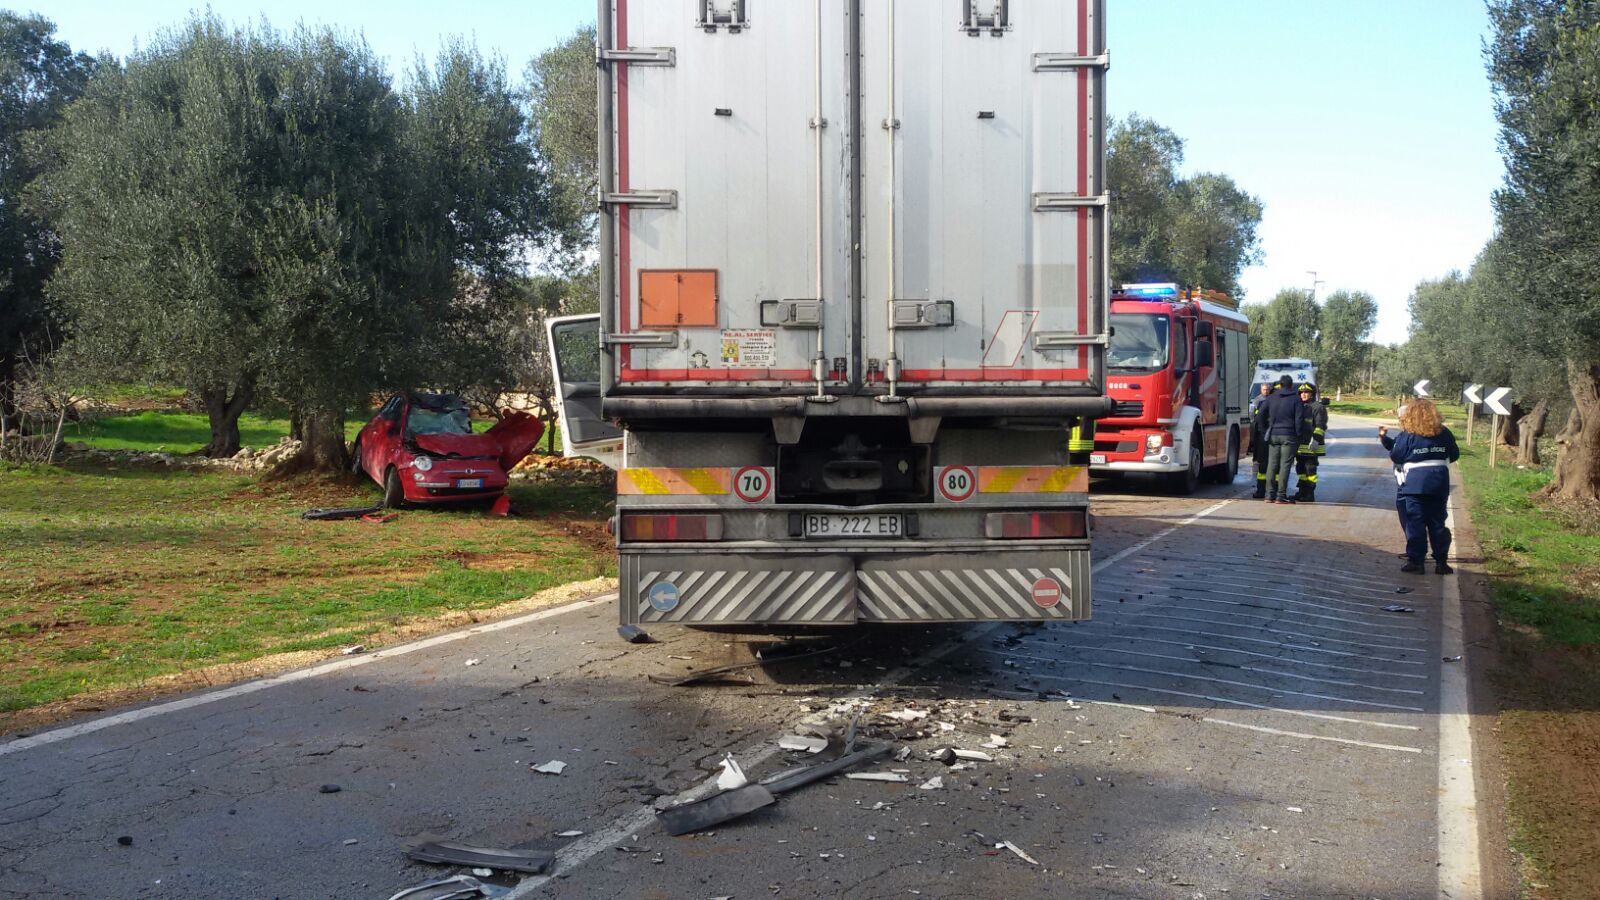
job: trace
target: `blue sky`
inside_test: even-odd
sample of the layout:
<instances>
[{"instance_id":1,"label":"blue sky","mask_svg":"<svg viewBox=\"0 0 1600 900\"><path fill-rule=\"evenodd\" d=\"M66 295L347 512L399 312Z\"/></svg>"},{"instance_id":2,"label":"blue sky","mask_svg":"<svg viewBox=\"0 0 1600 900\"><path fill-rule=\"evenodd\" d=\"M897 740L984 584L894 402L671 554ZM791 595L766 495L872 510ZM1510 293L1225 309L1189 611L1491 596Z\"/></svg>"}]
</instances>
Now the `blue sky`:
<instances>
[{"instance_id":1,"label":"blue sky","mask_svg":"<svg viewBox=\"0 0 1600 900\"><path fill-rule=\"evenodd\" d=\"M1477 0L1108 0L1109 111L1116 116L1137 112L1172 128L1187 141L1186 171L1225 172L1266 204L1260 235L1266 258L1242 277L1248 300L1266 301L1281 287L1309 288L1317 271L1319 298L1338 288L1368 290L1380 303L1379 341L1404 340L1407 298L1417 281L1468 266L1493 229L1490 195L1501 179L1490 93L1480 54L1488 18ZM354 0L336 3L296 0L214 0L210 8L229 21L265 18L281 28L302 21L358 31L399 70L417 53L432 54L445 34L465 34L520 72L528 58L595 17L592 0L472 0L455 4ZM178 0L52 0L34 7L56 21L59 36L77 48L125 54L159 28L181 21L195 4Z\"/></svg>"}]
</instances>

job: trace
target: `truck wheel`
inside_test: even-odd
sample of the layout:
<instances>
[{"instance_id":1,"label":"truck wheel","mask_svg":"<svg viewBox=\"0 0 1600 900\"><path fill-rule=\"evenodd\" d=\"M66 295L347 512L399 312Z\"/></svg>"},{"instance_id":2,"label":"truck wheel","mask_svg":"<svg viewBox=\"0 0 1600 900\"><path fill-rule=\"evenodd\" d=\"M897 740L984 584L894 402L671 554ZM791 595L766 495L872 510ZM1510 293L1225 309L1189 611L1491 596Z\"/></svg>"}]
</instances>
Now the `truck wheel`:
<instances>
[{"instance_id":1,"label":"truck wheel","mask_svg":"<svg viewBox=\"0 0 1600 900\"><path fill-rule=\"evenodd\" d=\"M396 469L391 466L385 471L384 486L383 507L391 509L396 509L401 507L405 501L402 483Z\"/></svg>"},{"instance_id":2,"label":"truck wheel","mask_svg":"<svg viewBox=\"0 0 1600 900\"><path fill-rule=\"evenodd\" d=\"M1239 466L1239 436L1237 428L1232 428L1229 433L1227 451L1227 457L1224 463L1212 467L1206 472L1212 482L1222 484L1231 484L1235 479Z\"/></svg>"},{"instance_id":3,"label":"truck wheel","mask_svg":"<svg viewBox=\"0 0 1600 900\"><path fill-rule=\"evenodd\" d=\"M1189 460L1186 469L1169 476L1169 484L1173 492L1186 495L1193 493L1198 486L1203 468L1203 445L1201 432L1197 429L1191 435L1189 443Z\"/></svg>"}]
</instances>

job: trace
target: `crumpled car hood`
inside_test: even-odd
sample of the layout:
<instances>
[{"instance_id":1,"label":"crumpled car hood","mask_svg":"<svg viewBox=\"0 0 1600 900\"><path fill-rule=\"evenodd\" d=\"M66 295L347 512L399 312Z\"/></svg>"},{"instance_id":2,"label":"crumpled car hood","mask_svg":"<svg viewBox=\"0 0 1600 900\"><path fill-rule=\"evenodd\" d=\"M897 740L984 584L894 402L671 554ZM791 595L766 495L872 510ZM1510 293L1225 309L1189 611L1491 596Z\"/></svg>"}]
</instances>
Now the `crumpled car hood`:
<instances>
[{"instance_id":1,"label":"crumpled car hood","mask_svg":"<svg viewBox=\"0 0 1600 900\"><path fill-rule=\"evenodd\" d=\"M478 434L432 434L414 435L413 440L418 449L433 455L490 458L498 459L501 469L508 472L533 449L542 434L543 426L537 417L515 410L506 410L497 424L486 432Z\"/></svg>"}]
</instances>

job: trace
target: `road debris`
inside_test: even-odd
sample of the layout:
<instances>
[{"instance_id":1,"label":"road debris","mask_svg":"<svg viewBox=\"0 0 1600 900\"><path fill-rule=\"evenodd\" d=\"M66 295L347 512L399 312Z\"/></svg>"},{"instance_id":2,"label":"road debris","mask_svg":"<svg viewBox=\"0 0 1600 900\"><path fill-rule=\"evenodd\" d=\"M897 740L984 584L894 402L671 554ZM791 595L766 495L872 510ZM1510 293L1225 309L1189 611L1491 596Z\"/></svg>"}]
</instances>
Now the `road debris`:
<instances>
[{"instance_id":1,"label":"road debris","mask_svg":"<svg viewBox=\"0 0 1600 900\"><path fill-rule=\"evenodd\" d=\"M783 735L778 742L780 748L793 751L801 751L811 754L819 753L827 747L827 740L819 737L796 735Z\"/></svg>"},{"instance_id":2,"label":"road debris","mask_svg":"<svg viewBox=\"0 0 1600 900\"><path fill-rule=\"evenodd\" d=\"M555 836L567 838L582 836L585 832L578 830L566 830L568 831L557 832Z\"/></svg>"},{"instance_id":3,"label":"road debris","mask_svg":"<svg viewBox=\"0 0 1600 900\"><path fill-rule=\"evenodd\" d=\"M365 645L358 644L342 648L340 652L343 655L354 655L364 652L366 649Z\"/></svg>"},{"instance_id":4,"label":"road debris","mask_svg":"<svg viewBox=\"0 0 1600 900\"><path fill-rule=\"evenodd\" d=\"M1286 809L1287 811L1295 813L1302 813L1304 812L1303 808L1296 806L1287 806Z\"/></svg>"},{"instance_id":5,"label":"road debris","mask_svg":"<svg viewBox=\"0 0 1600 900\"><path fill-rule=\"evenodd\" d=\"M898 721L907 723L917 721L924 719L928 716L928 712L924 710L904 709L892 711L886 714L887 717Z\"/></svg>"},{"instance_id":6,"label":"road debris","mask_svg":"<svg viewBox=\"0 0 1600 900\"><path fill-rule=\"evenodd\" d=\"M1461 661L1464 657L1460 655L1454 656L1448 656L1442 657L1442 661L1447 662L1452 662Z\"/></svg>"},{"instance_id":7,"label":"road debris","mask_svg":"<svg viewBox=\"0 0 1600 900\"><path fill-rule=\"evenodd\" d=\"M716 780L717 787L724 791L730 791L747 785L749 781L742 768L730 752L721 763L722 769Z\"/></svg>"},{"instance_id":8,"label":"road debris","mask_svg":"<svg viewBox=\"0 0 1600 900\"><path fill-rule=\"evenodd\" d=\"M477 658L470 658L465 661L464 665L468 667L476 666L481 664L481 660Z\"/></svg>"},{"instance_id":9,"label":"road debris","mask_svg":"<svg viewBox=\"0 0 1600 900\"><path fill-rule=\"evenodd\" d=\"M542 851L504 849L479 847L455 842L429 839L419 841L408 846L405 850L406 856L416 861L439 864L471 866L536 874L544 872L554 861L554 854Z\"/></svg>"},{"instance_id":10,"label":"road debris","mask_svg":"<svg viewBox=\"0 0 1600 900\"><path fill-rule=\"evenodd\" d=\"M649 644L659 642L637 625L628 624L619 626L617 630L620 637L630 643L637 644Z\"/></svg>"},{"instance_id":11,"label":"road debris","mask_svg":"<svg viewBox=\"0 0 1600 900\"><path fill-rule=\"evenodd\" d=\"M988 741L980 745L988 749L997 749L1006 747L1009 741L1003 736L991 733Z\"/></svg>"},{"instance_id":12,"label":"road debris","mask_svg":"<svg viewBox=\"0 0 1600 900\"><path fill-rule=\"evenodd\" d=\"M1020 858L1030 864L1036 866L1040 864L1032 857L1012 842L1008 840L995 844L995 849L1007 849Z\"/></svg>"},{"instance_id":13,"label":"road debris","mask_svg":"<svg viewBox=\"0 0 1600 900\"><path fill-rule=\"evenodd\" d=\"M482 883L474 877L467 875L457 875L451 877L423 883L393 894L388 900L461 900L478 897L501 897L509 893L510 889Z\"/></svg>"},{"instance_id":14,"label":"road debris","mask_svg":"<svg viewBox=\"0 0 1600 900\"><path fill-rule=\"evenodd\" d=\"M133 843L133 838L128 835L121 835L116 840L120 846L131 846Z\"/></svg>"},{"instance_id":15,"label":"road debris","mask_svg":"<svg viewBox=\"0 0 1600 900\"><path fill-rule=\"evenodd\" d=\"M1414 608L1396 604L1382 607L1383 611L1398 613L1414 613Z\"/></svg>"},{"instance_id":16,"label":"road debris","mask_svg":"<svg viewBox=\"0 0 1600 900\"><path fill-rule=\"evenodd\" d=\"M870 772L868 773L848 773L845 778L855 780L900 783L906 783L910 780L905 774L890 772Z\"/></svg>"},{"instance_id":17,"label":"road debris","mask_svg":"<svg viewBox=\"0 0 1600 900\"><path fill-rule=\"evenodd\" d=\"M659 811L657 817L669 834L676 836L703 830L740 817L775 803L776 799L769 789L757 784L747 784L734 790L726 790L707 798Z\"/></svg>"},{"instance_id":18,"label":"road debris","mask_svg":"<svg viewBox=\"0 0 1600 900\"><path fill-rule=\"evenodd\" d=\"M319 792L326 794L339 793L342 789L341 785L329 783L330 784L324 784L319 787Z\"/></svg>"},{"instance_id":19,"label":"road debris","mask_svg":"<svg viewBox=\"0 0 1600 900\"><path fill-rule=\"evenodd\" d=\"M471 874L480 877L491 877L495 874L491 868L471 868Z\"/></svg>"},{"instance_id":20,"label":"road debris","mask_svg":"<svg viewBox=\"0 0 1600 900\"><path fill-rule=\"evenodd\" d=\"M552 760L547 762L531 767L532 771L542 774L560 775L568 765L563 761L557 760Z\"/></svg>"},{"instance_id":21,"label":"road debris","mask_svg":"<svg viewBox=\"0 0 1600 900\"><path fill-rule=\"evenodd\" d=\"M375 506L346 508L316 508L308 509L300 515L303 520L319 520L324 521L360 518L367 515L382 513L384 508L380 505Z\"/></svg>"},{"instance_id":22,"label":"road debris","mask_svg":"<svg viewBox=\"0 0 1600 900\"><path fill-rule=\"evenodd\" d=\"M943 788L943 780L942 776L933 776L919 785L919 790L938 790Z\"/></svg>"}]
</instances>

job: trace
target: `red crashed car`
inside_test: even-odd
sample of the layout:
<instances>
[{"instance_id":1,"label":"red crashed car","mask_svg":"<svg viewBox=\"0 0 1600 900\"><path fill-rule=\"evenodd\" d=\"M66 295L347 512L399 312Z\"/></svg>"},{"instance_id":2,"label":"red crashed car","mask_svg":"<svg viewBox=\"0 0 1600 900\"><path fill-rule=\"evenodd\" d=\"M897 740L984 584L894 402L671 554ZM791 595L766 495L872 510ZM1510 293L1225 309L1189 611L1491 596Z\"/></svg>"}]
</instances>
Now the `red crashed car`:
<instances>
[{"instance_id":1,"label":"red crashed car","mask_svg":"<svg viewBox=\"0 0 1600 900\"><path fill-rule=\"evenodd\" d=\"M510 469L533 449L544 429L537 417L508 409L496 425L483 433L473 433L469 406L451 394L413 393L392 397L356 437L351 470L366 473L384 488L384 506L393 508L407 502L432 502L494 500L503 493Z\"/></svg>"}]
</instances>

